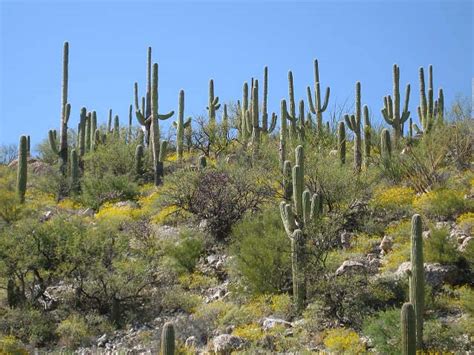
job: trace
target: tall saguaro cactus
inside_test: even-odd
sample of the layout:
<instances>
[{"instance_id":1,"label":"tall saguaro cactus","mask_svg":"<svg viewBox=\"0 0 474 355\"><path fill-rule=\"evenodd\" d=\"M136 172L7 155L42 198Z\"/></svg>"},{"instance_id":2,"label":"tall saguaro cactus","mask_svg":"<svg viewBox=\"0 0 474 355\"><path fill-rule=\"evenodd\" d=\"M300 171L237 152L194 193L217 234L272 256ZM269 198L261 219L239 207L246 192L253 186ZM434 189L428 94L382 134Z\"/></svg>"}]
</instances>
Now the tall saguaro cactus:
<instances>
[{"instance_id":1,"label":"tall saguaro cactus","mask_svg":"<svg viewBox=\"0 0 474 355\"><path fill-rule=\"evenodd\" d=\"M215 97L214 94L214 83L213 79L210 79L209 84L209 100L207 108L208 112L209 122L211 125L215 125L216 121L216 111L218 111L220 107L219 101L219 97Z\"/></svg>"},{"instance_id":2,"label":"tall saguaro cactus","mask_svg":"<svg viewBox=\"0 0 474 355\"><path fill-rule=\"evenodd\" d=\"M368 168L370 158L371 150L371 126L370 122L369 111L367 105L364 105L363 111L364 117L364 166Z\"/></svg>"},{"instance_id":3,"label":"tall saguaro cactus","mask_svg":"<svg viewBox=\"0 0 474 355\"><path fill-rule=\"evenodd\" d=\"M289 106L289 113L287 110L286 115L287 119L290 121L289 134L290 141L293 143L295 142L297 134L297 130L296 125L297 124L296 109L294 90L294 84L292 71L288 71L288 84Z\"/></svg>"},{"instance_id":4,"label":"tall saguaro cactus","mask_svg":"<svg viewBox=\"0 0 474 355\"><path fill-rule=\"evenodd\" d=\"M346 158L346 140L345 125L343 121L340 121L338 125L338 137L337 135L338 143L338 154L341 164L345 164Z\"/></svg>"},{"instance_id":5,"label":"tall saguaro cactus","mask_svg":"<svg viewBox=\"0 0 474 355\"><path fill-rule=\"evenodd\" d=\"M315 94L314 105L313 103L311 89L308 85L307 89L307 93L309 106L312 113L316 115L318 133L322 133L323 129L323 123L322 114L327 108L330 95L330 87L327 87L323 103L322 104L321 97L321 92L319 74L319 70L318 61L316 58L314 61L314 86Z\"/></svg>"},{"instance_id":6,"label":"tall saguaro cactus","mask_svg":"<svg viewBox=\"0 0 474 355\"><path fill-rule=\"evenodd\" d=\"M444 117L444 95L442 87L439 90L438 99L434 101L433 74L433 68L431 64L429 67L429 77L428 98L426 95L424 72L423 66L419 70L420 92L420 106L418 106L418 114L422 128L424 133L429 133L433 126L437 124L443 123ZM414 128L420 134L421 130L415 123Z\"/></svg>"},{"instance_id":7,"label":"tall saguaro cactus","mask_svg":"<svg viewBox=\"0 0 474 355\"><path fill-rule=\"evenodd\" d=\"M162 330L161 343L161 355L175 355L175 333L173 323L169 322L168 322L166 323L165 323Z\"/></svg>"},{"instance_id":8,"label":"tall saguaro cactus","mask_svg":"<svg viewBox=\"0 0 474 355\"><path fill-rule=\"evenodd\" d=\"M78 155L76 149L72 149L71 152L71 168L70 166L71 174L71 189L74 193L78 193L80 189L79 174L80 176L79 167L79 162Z\"/></svg>"},{"instance_id":9,"label":"tall saguaro cactus","mask_svg":"<svg viewBox=\"0 0 474 355\"><path fill-rule=\"evenodd\" d=\"M25 199L26 190L27 184L27 167L28 151L27 144L28 146L27 137L23 134L20 138L18 152L17 177L17 182L16 186L17 194L20 203L24 203Z\"/></svg>"},{"instance_id":10,"label":"tall saguaro cactus","mask_svg":"<svg viewBox=\"0 0 474 355\"><path fill-rule=\"evenodd\" d=\"M360 171L362 162L361 143L361 86L360 82L356 82L355 103L355 115L345 115L345 122L349 129L353 131L354 135L354 168L356 171Z\"/></svg>"},{"instance_id":11,"label":"tall saguaro cactus","mask_svg":"<svg viewBox=\"0 0 474 355\"><path fill-rule=\"evenodd\" d=\"M311 220L318 218L322 212L322 197L318 194L314 194L311 198L309 190L304 190L304 151L301 145L295 149L295 162L292 173L292 184L293 188L292 192L293 200L293 204L283 201L280 204L280 212L282 221L286 232L291 241L292 257L292 264L293 294L295 307L298 312L302 310L305 302L305 277L304 273L305 261L305 241L304 226ZM289 162L285 162L285 169L288 169Z\"/></svg>"},{"instance_id":12,"label":"tall saguaro cactus","mask_svg":"<svg viewBox=\"0 0 474 355\"><path fill-rule=\"evenodd\" d=\"M288 134L287 125L287 107L286 100L282 99L281 101L280 110L280 138L279 153L280 167L283 168L284 163L286 159L287 149L287 138Z\"/></svg>"},{"instance_id":13,"label":"tall saguaro cactus","mask_svg":"<svg viewBox=\"0 0 474 355\"><path fill-rule=\"evenodd\" d=\"M413 305L410 303L404 303L401 310L401 333L402 347L401 349L402 355L416 355L416 338L415 313Z\"/></svg>"},{"instance_id":14,"label":"tall saguaro cactus","mask_svg":"<svg viewBox=\"0 0 474 355\"><path fill-rule=\"evenodd\" d=\"M277 119L277 115L273 112L269 123L268 108L268 68L269 67L265 66L264 71L263 97L262 110L262 118L261 131L264 133L272 133L276 127Z\"/></svg>"},{"instance_id":15,"label":"tall saguaro cactus","mask_svg":"<svg viewBox=\"0 0 474 355\"><path fill-rule=\"evenodd\" d=\"M184 142L184 133L186 128L191 125L191 117L187 118L186 123L184 120L185 95L184 90L180 90L179 96L178 115L178 120L172 123L177 128L176 148L177 158L180 162L183 158Z\"/></svg>"},{"instance_id":16,"label":"tall saguaro cactus","mask_svg":"<svg viewBox=\"0 0 474 355\"><path fill-rule=\"evenodd\" d=\"M416 346L417 350L421 350L423 346L423 324L424 302L424 275L423 252L422 223L421 215L415 214L412 218L411 241L411 270L409 274L409 283L410 303L413 304L415 314L416 332Z\"/></svg>"},{"instance_id":17,"label":"tall saguaro cactus","mask_svg":"<svg viewBox=\"0 0 474 355\"><path fill-rule=\"evenodd\" d=\"M391 142L390 133L388 129L384 128L381 133L381 156L384 161L388 161L391 157L392 151L392 146Z\"/></svg>"},{"instance_id":18,"label":"tall saguaro cactus","mask_svg":"<svg viewBox=\"0 0 474 355\"><path fill-rule=\"evenodd\" d=\"M384 119L393 129L393 135L394 145L396 146L403 132L403 127L410 115L410 111L408 110L410 91L410 84L407 84L403 109L400 113L400 91L399 87L400 75L400 71L398 65L394 63L393 68L393 98L389 95L384 97L384 107L381 111Z\"/></svg>"},{"instance_id":19,"label":"tall saguaro cactus","mask_svg":"<svg viewBox=\"0 0 474 355\"><path fill-rule=\"evenodd\" d=\"M151 142L153 158L154 170L154 180L155 186L159 186L162 181L162 161L160 161L160 137L159 120L165 120L171 117L175 113L172 110L170 113L163 115L158 114L158 63L153 63L152 79L151 104L152 112L150 118Z\"/></svg>"},{"instance_id":20,"label":"tall saguaro cactus","mask_svg":"<svg viewBox=\"0 0 474 355\"><path fill-rule=\"evenodd\" d=\"M60 131L60 137L59 148L54 135L51 130L49 133L49 139L51 147L54 153L58 155L60 160L60 170L64 177L67 173L68 151L68 142L67 138L68 132L68 122L70 115L71 107L68 101L68 74L69 52L69 43L65 41L63 49L63 63L62 86L61 108Z\"/></svg>"}]
</instances>

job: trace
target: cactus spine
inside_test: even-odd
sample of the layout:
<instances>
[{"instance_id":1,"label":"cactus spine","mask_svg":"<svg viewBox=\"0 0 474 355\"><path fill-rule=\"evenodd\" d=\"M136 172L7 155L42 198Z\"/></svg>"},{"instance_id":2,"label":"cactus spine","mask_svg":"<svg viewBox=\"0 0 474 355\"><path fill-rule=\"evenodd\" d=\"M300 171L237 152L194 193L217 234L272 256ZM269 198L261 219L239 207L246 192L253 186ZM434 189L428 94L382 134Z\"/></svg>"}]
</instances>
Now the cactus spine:
<instances>
[{"instance_id":1,"label":"cactus spine","mask_svg":"<svg viewBox=\"0 0 474 355\"><path fill-rule=\"evenodd\" d=\"M390 133L387 129L383 129L381 133L381 154L382 160L386 161L387 160L391 158L392 150L391 140Z\"/></svg>"},{"instance_id":2,"label":"cactus spine","mask_svg":"<svg viewBox=\"0 0 474 355\"><path fill-rule=\"evenodd\" d=\"M414 307L411 303L404 303L401 310L401 329L402 351L402 355L416 355L416 329L415 325L416 323Z\"/></svg>"},{"instance_id":3,"label":"cactus spine","mask_svg":"<svg viewBox=\"0 0 474 355\"><path fill-rule=\"evenodd\" d=\"M403 127L410 115L410 111L408 111L409 98L410 94L410 84L407 84L403 109L403 110L400 114L400 92L399 88L400 74L399 68L397 64L393 64L393 98L389 95L384 97L384 107L381 111L384 119L392 127L393 131L393 138L395 146L397 145L399 140L402 135L403 131Z\"/></svg>"},{"instance_id":4,"label":"cactus spine","mask_svg":"<svg viewBox=\"0 0 474 355\"><path fill-rule=\"evenodd\" d=\"M320 87L319 72L318 61L316 58L314 61L314 68L315 94L314 105L313 103L311 89L308 85L307 89L307 93L309 106L312 113L316 115L318 133L322 133L323 123L322 114L327 108L330 95L330 88L327 86L323 104L321 105L321 91Z\"/></svg>"},{"instance_id":5,"label":"cactus spine","mask_svg":"<svg viewBox=\"0 0 474 355\"><path fill-rule=\"evenodd\" d=\"M27 163L28 153L27 144L27 136L23 135L20 138L18 152L17 178L17 195L20 203L24 203L25 199L26 190L27 184Z\"/></svg>"},{"instance_id":6,"label":"cactus spine","mask_svg":"<svg viewBox=\"0 0 474 355\"><path fill-rule=\"evenodd\" d=\"M345 121L348 128L354 132L354 168L357 172L361 170L362 157L361 148L361 86L360 82L356 82L355 103L355 115L345 115Z\"/></svg>"},{"instance_id":7,"label":"cactus spine","mask_svg":"<svg viewBox=\"0 0 474 355\"><path fill-rule=\"evenodd\" d=\"M341 164L345 164L346 158L346 140L345 125L343 121L340 121L338 125L338 154Z\"/></svg>"},{"instance_id":8,"label":"cactus spine","mask_svg":"<svg viewBox=\"0 0 474 355\"><path fill-rule=\"evenodd\" d=\"M292 258L293 290L294 304L297 312L301 311L304 305L305 299L305 277L304 273L305 257L305 243L304 226L311 220L318 218L322 212L322 200L320 194L314 194L311 199L309 190L304 190L304 151L301 145L295 149L295 164L292 171L293 205L284 200L280 204L280 214L288 237L290 238L292 247ZM285 166L288 171L289 163L285 162Z\"/></svg>"},{"instance_id":9,"label":"cactus spine","mask_svg":"<svg viewBox=\"0 0 474 355\"><path fill-rule=\"evenodd\" d=\"M165 323L162 330L161 343L161 354L164 355L174 355L175 353L175 333L173 324L170 322L166 322L168 323Z\"/></svg>"},{"instance_id":10,"label":"cactus spine","mask_svg":"<svg viewBox=\"0 0 474 355\"><path fill-rule=\"evenodd\" d=\"M162 161L160 161L160 138L159 119L164 120L169 118L175 113L172 110L170 113L163 115L158 114L158 63L153 64L152 80L151 103L151 123L150 127L151 133L151 143L153 156L154 170L154 180L155 186L159 186L162 181Z\"/></svg>"},{"instance_id":11,"label":"cactus spine","mask_svg":"<svg viewBox=\"0 0 474 355\"><path fill-rule=\"evenodd\" d=\"M412 218L411 243L411 271L409 274L410 278L409 283L410 287L410 303L413 304L415 314L416 326L416 346L417 350L421 350L423 345L423 324L424 302L424 275L423 252L422 223L420 215L416 214Z\"/></svg>"},{"instance_id":12,"label":"cactus spine","mask_svg":"<svg viewBox=\"0 0 474 355\"><path fill-rule=\"evenodd\" d=\"M183 158L183 154L184 146L183 148L184 135L185 129L191 125L191 117L187 118L186 123L184 120L185 95L184 90L181 90L179 94L178 116L178 120L174 122L174 125L177 129L176 148L177 158L180 162Z\"/></svg>"},{"instance_id":13,"label":"cactus spine","mask_svg":"<svg viewBox=\"0 0 474 355\"><path fill-rule=\"evenodd\" d=\"M71 152L71 165L70 169L71 173L71 189L74 193L78 193L80 189L79 176L79 162L78 155L76 149L72 149Z\"/></svg>"},{"instance_id":14,"label":"cactus spine","mask_svg":"<svg viewBox=\"0 0 474 355\"><path fill-rule=\"evenodd\" d=\"M365 104L363 109L364 119L364 163L365 167L368 167L370 158L371 148L371 127L369 113L368 107Z\"/></svg>"},{"instance_id":15,"label":"cactus spine","mask_svg":"<svg viewBox=\"0 0 474 355\"><path fill-rule=\"evenodd\" d=\"M422 126L423 132L428 133L434 125L443 123L444 117L444 96L442 87L439 89L438 100L434 100L433 75L433 68L431 64L429 67L429 78L428 99L426 96L424 73L423 66L419 70L420 92L420 106L418 106L418 115ZM415 123L414 127L417 132L422 132Z\"/></svg>"},{"instance_id":16,"label":"cactus spine","mask_svg":"<svg viewBox=\"0 0 474 355\"><path fill-rule=\"evenodd\" d=\"M219 101L219 97L215 97L214 94L214 82L212 78L209 82L209 100L207 108L208 112L209 122L210 125L215 125L216 123L216 111L219 110L220 106Z\"/></svg>"}]
</instances>

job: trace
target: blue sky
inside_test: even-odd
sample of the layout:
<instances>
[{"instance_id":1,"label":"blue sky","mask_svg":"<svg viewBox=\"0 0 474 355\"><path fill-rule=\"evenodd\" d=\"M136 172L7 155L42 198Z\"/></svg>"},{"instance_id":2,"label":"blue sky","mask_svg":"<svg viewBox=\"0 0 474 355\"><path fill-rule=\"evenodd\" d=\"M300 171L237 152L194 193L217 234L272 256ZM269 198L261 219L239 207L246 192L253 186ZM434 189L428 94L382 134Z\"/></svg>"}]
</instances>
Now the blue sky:
<instances>
[{"instance_id":1,"label":"blue sky","mask_svg":"<svg viewBox=\"0 0 474 355\"><path fill-rule=\"evenodd\" d=\"M269 65L269 110L279 111L279 101L287 95L287 71L294 72L296 97L306 99L305 87L313 84L313 58L319 58L321 86L331 86L330 109L348 100L352 105L355 81L361 80L363 104L368 104L375 120L381 120L380 112L383 96L392 92L392 65L397 62L401 69L401 89L409 82L412 86L410 109L414 118L419 99L418 67L433 64L435 88L443 87L448 105L459 94L471 97L471 81L474 73L473 6L469 0L436 1L315 1L311 2L279 1L166 2L136 1L48 1L0 1L1 80L0 95L0 144L17 143L19 134L31 134L34 145L45 138L49 128L59 128L62 48L65 39L70 43L69 101L73 107L69 126L76 127L81 106L97 111L99 120L105 123L109 107L119 114L124 124L133 98L133 83L138 80L142 94L145 83L147 46L153 46L153 60L159 63L160 112L177 108L179 91L182 87L186 93L186 115L205 114L209 79L214 78L216 93L223 103L241 98L242 84L253 76L262 78L264 65Z\"/></svg>"}]
</instances>

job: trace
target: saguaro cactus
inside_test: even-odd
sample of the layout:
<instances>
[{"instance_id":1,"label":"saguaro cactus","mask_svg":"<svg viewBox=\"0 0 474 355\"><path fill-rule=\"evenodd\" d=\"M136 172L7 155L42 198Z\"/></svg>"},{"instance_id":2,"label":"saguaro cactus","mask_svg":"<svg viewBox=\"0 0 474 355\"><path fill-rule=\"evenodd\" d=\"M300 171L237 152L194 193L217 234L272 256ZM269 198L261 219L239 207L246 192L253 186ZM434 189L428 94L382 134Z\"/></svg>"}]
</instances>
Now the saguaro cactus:
<instances>
[{"instance_id":1,"label":"saguaro cactus","mask_svg":"<svg viewBox=\"0 0 474 355\"><path fill-rule=\"evenodd\" d=\"M259 118L258 95L258 84L253 86L252 93L251 112L252 146L253 151L255 154L258 150L260 142L260 133L261 129L259 125ZM254 82L258 83L257 81Z\"/></svg>"},{"instance_id":2,"label":"saguaro cactus","mask_svg":"<svg viewBox=\"0 0 474 355\"><path fill-rule=\"evenodd\" d=\"M247 126L247 121L246 117L248 109L248 85L246 81L243 85L243 90L242 101L241 106L239 112L240 119L239 126L239 130L241 141L245 147L247 143L249 138L249 129Z\"/></svg>"},{"instance_id":3,"label":"saguaro cactus","mask_svg":"<svg viewBox=\"0 0 474 355\"><path fill-rule=\"evenodd\" d=\"M114 120L114 126L113 131L114 137L119 138L120 134L120 125L119 116L117 115L115 115Z\"/></svg>"},{"instance_id":4,"label":"saguaro cactus","mask_svg":"<svg viewBox=\"0 0 474 355\"><path fill-rule=\"evenodd\" d=\"M287 127L287 107L286 100L282 99L284 100L281 100L280 111L280 140L279 153L280 165L283 169L283 165L286 159L287 139L288 132Z\"/></svg>"},{"instance_id":5,"label":"saguaro cactus","mask_svg":"<svg viewBox=\"0 0 474 355\"><path fill-rule=\"evenodd\" d=\"M154 180L155 186L159 186L161 184L162 172L162 160L160 163L160 138L159 119L164 120L170 118L174 114L174 110L165 115L158 114L158 63L153 64L151 99L152 112L150 117L151 143L153 156L154 170Z\"/></svg>"},{"instance_id":6,"label":"saguaro cactus","mask_svg":"<svg viewBox=\"0 0 474 355\"><path fill-rule=\"evenodd\" d=\"M264 78L263 93L262 116L262 120L261 131L264 133L269 133L273 132L276 126L277 120L277 115L274 113L272 113L270 124L268 121L269 117L268 116L268 68L266 65L264 68Z\"/></svg>"},{"instance_id":7,"label":"saguaro cactus","mask_svg":"<svg viewBox=\"0 0 474 355\"><path fill-rule=\"evenodd\" d=\"M288 71L288 87L289 103L289 107L290 111L288 112L287 110L286 115L287 119L290 121L289 134L290 141L293 143L295 141L297 134L296 123L297 125L296 108L294 91L294 87L293 76L292 71Z\"/></svg>"},{"instance_id":8,"label":"saguaro cactus","mask_svg":"<svg viewBox=\"0 0 474 355\"><path fill-rule=\"evenodd\" d=\"M356 82L355 103L355 115L345 115L345 121L348 128L354 132L354 168L356 171L360 171L362 162L361 143L361 86L360 82Z\"/></svg>"},{"instance_id":9,"label":"saguaro cactus","mask_svg":"<svg viewBox=\"0 0 474 355\"><path fill-rule=\"evenodd\" d=\"M338 141L338 154L341 164L345 164L346 158L346 140L345 125L343 121L340 121L338 125L338 137L337 135Z\"/></svg>"},{"instance_id":10,"label":"saguaro cactus","mask_svg":"<svg viewBox=\"0 0 474 355\"><path fill-rule=\"evenodd\" d=\"M214 83L213 79L210 79L209 84L209 100L207 108L208 112L209 122L209 124L214 125L215 125L216 121L216 111L219 110L220 106L219 101L219 97L215 97L214 94Z\"/></svg>"},{"instance_id":11,"label":"saguaro cactus","mask_svg":"<svg viewBox=\"0 0 474 355\"><path fill-rule=\"evenodd\" d=\"M183 144L184 138L184 133L186 128L191 125L191 117L187 118L186 123L184 120L185 95L184 90L181 90L179 94L178 116L178 120L173 123L177 130L176 147L177 158L180 162L183 158L184 142Z\"/></svg>"},{"instance_id":12,"label":"saguaro cactus","mask_svg":"<svg viewBox=\"0 0 474 355\"><path fill-rule=\"evenodd\" d=\"M65 177L67 173L68 151L67 130L68 132L68 121L70 116L71 106L67 101L68 99L68 69L69 47L69 43L65 41L63 49L63 65L62 88L61 109L60 132L60 137L59 148L55 137L50 130L49 139L51 148L55 154L59 155L60 165L60 171Z\"/></svg>"},{"instance_id":13,"label":"saguaro cactus","mask_svg":"<svg viewBox=\"0 0 474 355\"><path fill-rule=\"evenodd\" d=\"M297 132L299 141L303 143L305 139L305 135L306 123L305 118L304 101L300 100L299 104L298 117Z\"/></svg>"},{"instance_id":14,"label":"saguaro cactus","mask_svg":"<svg viewBox=\"0 0 474 355\"><path fill-rule=\"evenodd\" d=\"M368 107L365 104L363 109L364 117L364 164L366 168L369 164L371 149L371 127L369 113Z\"/></svg>"},{"instance_id":15,"label":"saguaro cactus","mask_svg":"<svg viewBox=\"0 0 474 355\"><path fill-rule=\"evenodd\" d=\"M144 149L143 145L139 144L136 148L135 153L134 165L135 179L138 180L140 179L143 173L143 163Z\"/></svg>"},{"instance_id":16,"label":"saguaro cactus","mask_svg":"<svg viewBox=\"0 0 474 355\"><path fill-rule=\"evenodd\" d=\"M407 84L403 109L403 110L400 114L400 92L399 88L400 74L399 68L397 64L393 64L393 98L389 95L384 97L384 107L381 111L384 119L392 127L393 131L393 137L395 146L397 145L400 138L402 136L404 123L406 122L410 115L410 111L408 111L409 100L410 92L410 84Z\"/></svg>"},{"instance_id":17,"label":"saguaro cactus","mask_svg":"<svg viewBox=\"0 0 474 355\"><path fill-rule=\"evenodd\" d=\"M88 112L87 116L86 114L85 127L86 145L86 152L89 152L91 147L91 129L92 113L90 112Z\"/></svg>"},{"instance_id":18,"label":"saguaro cactus","mask_svg":"<svg viewBox=\"0 0 474 355\"><path fill-rule=\"evenodd\" d=\"M107 127L107 134L111 132L112 132L112 121L113 113L112 109L109 109L109 113Z\"/></svg>"},{"instance_id":19,"label":"saguaro cactus","mask_svg":"<svg viewBox=\"0 0 474 355\"><path fill-rule=\"evenodd\" d=\"M27 148L27 138L24 134L20 138L18 152L17 176L17 195L20 203L24 203L25 199L26 190L27 182L27 161L28 157Z\"/></svg>"},{"instance_id":20,"label":"saguaro cactus","mask_svg":"<svg viewBox=\"0 0 474 355\"><path fill-rule=\"evenodd\" d=\"M411 243L411 270L409 274L410 296L410 303L413 304L416 322L416 346L417 350L421 350L423 346L423 324L424 302L424 275L423 252L422 223L421 215L415 214L412 218Z\"/></svg>"},{"instance_id":21,"label":"saguaro cactus","mask_svg":"<svg viewBox=\"0 0 474 355\"><path fill-rule=\"evenodd\" d=\"M410 303L404 303L401 310L401 333L402 347L401 349L402 355L416 355L416 325L414 306Z\"/></svg>"},{"instance_id":22,"label":"saguaro cactus","mask_svg":"<svg viewBox=\"0 0 474 355\"><path fill-rule=\"evenodd\" d=\"M295 307L298 312L302 310L305 300L305 276L303 271L305 263L305 243L304 226L311 220L319 217L322 212L322 202L320 194L314 194L311 199L309 190L304 190L304 151L301 145L295 149L295 162L292 173L292 187L293 205L284 200L280 204L280 212L287 236L291 239L292 251L293 289L293 294ZM285 162L286 170L288 168L289 163Z\"/></svg>"},{"instance_id":23,"label":"saguaro cactus","mask_svg":"<svg viewBox=\"0 0 474 355\"><path fill-rule=\"evenodd\" d=\"M89 150L92 151L96 150L95 149L95 132L97 129L97 116L96 111L92 111L91 115L90 126L90 146Z\"/></svg>"},{"instance_id":24,"label":"saguaro cactus","mask_svg":"<svg viewBox=\"0 0 474 355\"><path fill-rule=\"evenodd\" d=\"M330 88L327 86L323 104L321 106L321 91L320 87L319 72L318 61L316 58L314 61L314 76L315 94L314 105L313 103L311 89L308 85L307 89L307 93L309 106L312 113L316 115L318 133L322 133L323 129L323 125L322 114L327 108L330 95Z\"/></svg>"},{"instance_id":25,"label":"saguaro cactus","mask_svg":"<svg viewBox=\"0 0 474 355\"><path fill-rule=\"evenodd\" d=\"M79 155L82 157L85 153L86 152L85 147L85 133L86 135L85 128L85 124L87 113L87 109L84 107L82 107L80 113L80 117L79 128L80 126L79 133Z\"/></svg>"},{"instance_id":26,"label":"saguaro cactus","mask_svg":"<svg viewBox=\"0 0 474 355\"><path fill-rule=\"evenodd\" d=\"M439 89L438 100L434 100L433 75L433 68L431 64L429 67L429 78L428 99L426 95L424 73L423 67L420 67L419 71L420 91L420 106L418 106L418 114L422 127L424 133L429 133L429 132L435 124L439 124L443 122L444 118L444 96L442 87ZM421 130L416 124L412 127L420 134Z\"/></svg>"},{"instance_id":27,"label":"saguaro cactus","mask_svg":"<svg viewBox=\"0 0 474 355\"><path fill-rule=\"evenodd\" d=\"M175 353L175 333L173 324L170 322L166 322L168 323L165 323L162 330L161 343L161 354L164 355L174 355Z\"/></svg>"},{"instance_id":28,"label":"saguaro cactus","mask_svg":"<svg viewBox=\"0 0 474 355\"><path fill-rule=\"evenodd\" d=\"M383 129L381 133L381 155L382 159L386 161L387 160L391 158L392 151L392 147L391 142L390 133L387 129Z\"/></svg>"},{"instance_id":29,"label":"saguaro cactus","mask_svg":"<svg viewBox=\"0 0 474 355\"><path fill-rule=\"evenodd\" d=\"M78 193L80 189L79 174L80 174L79 169L79 164L78 155L76 149L72 149L71 152L71 165L70 169L71 173L71 189L74 193Z\"/></svg>"},{"instance_id":30,"label":"saguaro cactus","mask_svg":"<svg viewBox=\"0 0 474 355\"><path fill-rule=\"evenodd\" d=\"M128 130L128 135L127 140L129 144L132 140L132 116L133 106L134 105L130 104L129 109L129 113Z\"/></svg>"}]
</instances>

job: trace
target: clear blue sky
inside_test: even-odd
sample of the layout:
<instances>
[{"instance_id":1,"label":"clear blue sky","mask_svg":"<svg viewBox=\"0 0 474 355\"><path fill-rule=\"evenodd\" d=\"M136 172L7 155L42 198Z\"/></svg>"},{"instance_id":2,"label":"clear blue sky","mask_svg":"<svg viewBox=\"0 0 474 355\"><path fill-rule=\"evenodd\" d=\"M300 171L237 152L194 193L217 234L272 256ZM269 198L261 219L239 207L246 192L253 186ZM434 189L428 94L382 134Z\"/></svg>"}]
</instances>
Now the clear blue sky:
<instances>
[{"instance_id":1,"label":"clear blue sky","mask_svg":"<svg viewBox=\"0 0 474 355\"><path fill-rule=\"evenodd\" d=\"M306 2L284 1L270 2L244 1L207 2L71 1L25 2L0 0L1 43L0 144L16 143L20 134L31 134L34 145L46 137L48 128L59 128L62 48L64 40L70 41L69 101L72 106L71 127L76 127L81 106L96 110L100 121L105 123L109 107L119 114L124 124L133 98L133 82L139 81L141 94L145 86L147 45L153 46L153 59L160 64L160 109L166 111L177 108L179 91L182 87L186 93L186 115L205 114L209 79L214 77L216 92L223 103L241 98L242 83L253 76L262 78L264 65L269 65L269 109L279 111L279 100L287 96L287 71L294 70L296 98L306 98L305 89L308 84L313 85L313 58L319 58L321 85L331 87L330 107L347 99L352 104L355 81L361 80L363 103L368 104L376 120L380 120L382 97L392 92L392 65L397 62L401 68L401 85L403 92L407 81L412 84L410 109L414 118L419 99L418 67L433 64L435 87L444 87L447 105L458 93L471 97L471 82L474 70L473 37L473 7L470 0L434 1L321 1Z\"/></svg>"}]
</instances>

